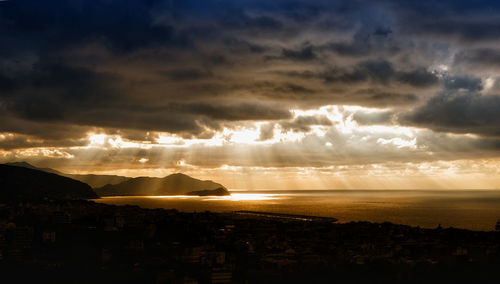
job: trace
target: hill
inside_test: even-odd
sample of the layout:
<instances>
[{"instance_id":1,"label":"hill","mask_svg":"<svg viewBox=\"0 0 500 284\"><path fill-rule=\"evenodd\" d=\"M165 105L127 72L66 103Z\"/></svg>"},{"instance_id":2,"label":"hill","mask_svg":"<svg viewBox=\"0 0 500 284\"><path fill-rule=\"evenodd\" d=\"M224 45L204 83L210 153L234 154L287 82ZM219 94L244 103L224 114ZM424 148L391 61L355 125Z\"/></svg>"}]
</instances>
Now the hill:
<instances>
[{"instance_id":1,"label":"hill","mask_svg":"<svg viewBox=\"0 0 500 284\"><path fill-rule=\"evenodd\" d=\"M10 163L6 163L3 165L12 166L21 167L30 169L42 171L56 174L61 175L62 173L56 170L49 168L40 168L26 162L14 162Z\"/></svg>"},{"instance_id":2,"label":"hill","mask_svg":"<svg viewBox=\"0 0 500 284\"><path fill-rule=\"evenodd\" d=\"M98 197L89 185L66 177L60 176L56 174L24 167L4 165L0 165L0 201L36 200L51 199L86 199Z\"/></svg>"},{"instance_id":3,"label":"hill","mask_svg":"<svg viewBox=\"0 0 500 284\"><path fill-rule=\"evenodd\" d=\"M119 176L115 175L105 175L83 174L71 174L61 173L61 175L86 183L92 187L93 188L98 188L108 184L112 184L112 185L120 183L130 179L130 177Z\"/></svg>"},{"instance_id":4,"label":"hill","mask_svg":"<svg viewBox=\"0 0 500 284\"><path fill-rule=\"evenodd\" d=\"M229 194L226 188L220 184L216 183L212 181L196 179L183 174L177 173L161 178L142 177L134 178L128 180L116 185L107 185L101 188L96 189L97 194L102 196L125 195L131 195L140 196L149 195L153 196L166 195L180 195L187 194L194 191L217 190L220 191L221 189ZM221 195L219 191L217 195Z\"/></svg>"},{"instance_id":5,"label":"hill","mask_svg":"<svg viewBox=\"0 0 500 284\"><path fill-rule=\"evenodd\" d=\"M4 165L21 167L26 168L52 173L70 178L76 180L83 182L89 185L93 188L98 188L104 186L108 184L118 184L127 180L131 178L127 177L114 175L105 175L83 174L69 174L58 171L54 169L48 168L40 168L32 165L26 162L14 162L12 163L7 163Z\"/></svg>"},{"instance_id":6,"label":"hill","mask_svg":"<svg viewBox=\"0 0 500 284\"><path fill-rule=\"evenodd\" d=\"M216 188L218 189L210 190L206 190L192 191L185 194L189 195L206 196L226 196L231 194L224 188Z\"/></svg>"}]
</instances>

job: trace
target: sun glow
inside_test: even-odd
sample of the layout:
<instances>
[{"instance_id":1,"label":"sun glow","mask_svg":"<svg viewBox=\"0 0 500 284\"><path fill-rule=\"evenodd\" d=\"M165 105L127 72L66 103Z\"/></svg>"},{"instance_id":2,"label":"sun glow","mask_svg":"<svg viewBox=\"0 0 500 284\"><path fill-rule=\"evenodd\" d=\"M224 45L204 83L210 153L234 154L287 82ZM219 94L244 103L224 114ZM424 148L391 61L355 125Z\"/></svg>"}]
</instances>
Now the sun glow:
<instances>
[{"instance_id":1,"label":"sun glow","mask_svg":"<svg viewBox=\"0 0 500 284\"><path fill-rule=\"evenodd\" d=\"M413 137L418 130L410 127L402 127L395 125L359 125L353 118L353 113L362 112L373 114L387 111L387 109L378 109L353 106L342 106L331 105L309 110L291 109L292 116L291 120L271 122L265 121L247 122L242 125L233 126L228 125L217 131L214 131L211 138L188 138L168 133L152 133L157 139L141 141L129 141L118 135L109 135L101 133L88 133L88 147L99 148L113 148L117 149L128 148L134 148L151 149L151 147L188 149L192 147L222 147L228 145L257 145L276 144L286 142L299 142L309 136L324 137L331 128L339 132L348 135L363 133L371 135L393 135L389 138L385 137L378 143L385 144L392 144L398 147L404 145L411 147ZM327 118L331 125L315 125L313 120L312 125L306 125L301 128L294 129L282 126L304 117L309 118ZM261 129L271 123L271 132L267 139L261 139ZM327 147L333 147L329 143Z\"/></svg>"},{"instance_id":2,"label":"sun glow","mask_svg":"<svg viewBox=\"0 0 500 284\"><path fill-rule=\"evenodd\" d=\"M229 196L212 196L203 200L207 201L212 200L220 200L239 201L252 201L271 200L280 198L279 195L275 194L271 194L251 193L231 193L231 195Z\"/></svg>"},{"instance_id":3,"label":"sun glow","mask_svg":"<svg viewBox=\"0 0 500 284\"><path fill-rule=\"evenodd\" d=\"M225 196L208 196L182 195L174 195L152 196L141 196L141 197L153 199L189 199L187 200L199 199L202 201L254 201L271 200L281 198L279 194L273 194L251 193L231 193L231 195ZM110 197L103 197L109 199L123 199L132 198L135 196L114 196Z\"/></svg>"},{"instance_id":4,"label":"sun glow","mask_svg":"<svg viewBox=\"0 0 500 284\"><path fill-rule=\"evenodd\" d=\"M129 138L121 132L110 134L103 129L92 132L66 146L54 147L37 147L39 142L28 137L6 132L0 134L0 140L8 145L9 141L25 140L27 147L8 151L0 150L0 158L4 161L20 160L43 161L51 158L55 164L49 166L65 172L84 174L88 173L133 176L149 176L162 177L174 172L181 172L201 178L215 180L230 188L261 189L288 189L363 188L496 188L499 181L495 177L484 178L484 172L497 177L500 168L498 161L488 162L489 168L448 156L446 148L442 150L438 145L447 145L449 141L462 141L465 146L482 138L471 134L442 134L438 136L428 130L400 126L391 122L384 124L359 124L354 115L361 112L371 117L380 113L390 113L390 109L379 109L349 106L325 106L317 109L304 110L294 109L289 119L272 121L248 121L241 123L228 122L205 138L188 137L164 132L146 132L143 138ZM273 199L270 195L240 195L236 193L231 197L223 197L231 201ZM403 162L413 158L417 158L415 163ZM454 159L446 163L437 161ZM427 139L431 139L432 144L425 143ZM369 182L365 177L370 176Z\"/></svg>"},{"instance_id":5,"label":"sun glow","mask_svg":"<svg viewBox=\"0 0 500 284\"><path fill-rule=\"evenodd\" d=\"M107 135L103 134L90 134L88 138L90 145L95 146L97 145L100 146L104 145L106 142Z\"/></svg>"},{"instance_id":6,"label":"sun glow","mask_svg":"<svg viewBox=\"0 0 500 284\"><path fill-rule=\"evenodd\" d=\"M396 138L388 139L379 138L378 140L377 138L377 143L379 143L383 145L392 144L398 147L399 148L403 148L407 147L409 148L416 149L417 148L416 143L416 138L415 138L411 140L405 140L400 138Z\"/></svg>"},{"instance_id":7,"label":"sun glow","mask_svg":"<svg viewBox=\"0 0 500 284\"><path fill-rule=\"evenodd\" d=\"M116 135L98 134L89 133L87 139L90 143L86 147L101 148L136 148L149 149L152 147L148 141L130 141L124 140L120 135Z\"/></svg>"}]
</instances>

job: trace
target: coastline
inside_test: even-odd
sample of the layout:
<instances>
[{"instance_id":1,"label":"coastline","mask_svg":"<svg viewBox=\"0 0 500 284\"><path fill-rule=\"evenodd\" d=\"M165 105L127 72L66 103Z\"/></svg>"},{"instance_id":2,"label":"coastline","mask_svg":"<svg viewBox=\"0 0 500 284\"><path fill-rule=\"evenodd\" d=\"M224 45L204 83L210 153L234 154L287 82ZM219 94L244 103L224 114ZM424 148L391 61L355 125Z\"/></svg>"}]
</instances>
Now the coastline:
<instances>
[{"instance_id":1,"label":"coastline","mask_svg":"<svg viewBox=\"0 0 500 284\"><path fill-rule=\"evenodd\" d=\"M241 210L337 218L338 222L345 223L353 221L365 221L382 223L387 221L392 223L419 226L423 228L435 228L440 224L444 227L450 227L484 231L492 230L500 216L500 192L493 191L485 192L468 191L452 192L437 191L420 193L416 192L396 192L388 193L384 191L368 192L353 191L345 192L300 192L292 191L279 194L275 192L233 191L231 196L216 197L174 196L105 197L95 202L118 205L133 204L146 208L152 208L177 209L184 212L197 212L206 210L221 213Z\"/></svg>"}]
</instances>

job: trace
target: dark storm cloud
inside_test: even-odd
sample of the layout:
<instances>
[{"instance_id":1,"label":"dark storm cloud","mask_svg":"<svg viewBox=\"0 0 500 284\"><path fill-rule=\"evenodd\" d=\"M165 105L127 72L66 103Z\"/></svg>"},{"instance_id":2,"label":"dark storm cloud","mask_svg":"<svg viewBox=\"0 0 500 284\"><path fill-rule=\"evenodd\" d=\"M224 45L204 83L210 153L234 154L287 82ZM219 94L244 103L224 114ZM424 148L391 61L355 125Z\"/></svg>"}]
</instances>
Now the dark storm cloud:
<instances>
[{"instance_id":1,"label":"dark storm cloud","mask_svg":"<svg viewBox=\"0 0 500 284\"><path fill-rule=\"evenodd\" d=\"M382 91L367 89L363 89L354 93L358 99L360 105L373 106L384 106L407 105L412 104L418 101L418 97L416 95L412 94L399 93Z\"/></svg>"},{"instance_id":2,"label":"dark storm cloud","mask_svg":"<svg viewBox=\"0 0 500 284\"><path fill-rule=\"evenodd\" d=\"M8 137L0 140L0 150L7 150L22 149L31 148L46 147L48 144L51 147L71 147L86 146L88 142L84 139L78 140L72 140L68 139L60 140L39 140L33 137L21 135L21 136L17 135L12 137Z\"/></svg>"},{"instance_id":3,"label":"dark storm cloud","mask_svg":"<svg viewBox=\"0 0 500 284\"><path fill-rule=\"evenodd\" d=\"M424 68L421 67L408 72L401 72L396 75L396 79L400 82L410 85L414 87L429 87L438 84L438 77L434 74L428 71Z\"/></svg>"},{"instance_id":4,"label":"dark storm cloud","mask_svg":"<svg viewBox=\"0 0 500 284\"><path fill-rule=\"evenodd\" d=\"M331 83L339 82L346 83L357 83L367 81L369 80L381 84L386 84L394 77L395 71L390 63L386 61L380 60L375 61L367 61L363 62L356 66L353 71L349 71L334 69L324 74L323 75L326 82Z\"/></svg>"},{"instance_id":5,"label":"dark storm cloud","mask_svg":"<svg viewBox=\"0 0 500 284\"><path fill-rule=\"evenodd\" d=\"M498 2L489 0L471 1L455 1L451 0L439 1L426 0L422 1L408 1L396 3L396 1L386 1L390 5L394 5L395 10L392 14L400 25L397 28L398 32L414 36L419 36L438 40L457 40L464 43L470 43L484 41L488 42L495 41L500 34L499 24L496 17L500 11L500 6Z\"/></svg>"},{"instance_id":6,"label":"dark storm cloud","mask_svg":"<svg viewBox=\"0 0 500 284\"><path fill-rule=\"evenodd\" d=\"M198 134L205 130L198 119L199 117L189 114L159 109L141 110L136 110L132 107L124 108L114 108L83 111L66 119L76 124L91 125L98 125L102 127L117 128L145 130L148 131L161 131L184 134Z\"/></svg>"},{"instance_id":7,"label":"dark storm cloud","mask_svg":"<svg viewBox=\"0 0 500 284\"><path fill-rule=\"evenodd\" d=\"M213 119L233 121L258 120L273 120L289 118L291 117L290 111L279 106L273 105L267 105L256 103L244 103L225 105L202 103L196 103L187 105L173 104L169 108L180 111L184 111L195 114L206 116Z\"/></svg>"},{"instance_id":8,"label":"dark storm cloud","mask_svg":"<svg viewBox=\"0 0 500 284\"><path fill-rule=\"evenodd\" d=\"M283 49L282 52L281 57L278 58L294 60L303 61L313 60L317 58L317 56L314 52L312 46L307 46L297 50L287 49Z\"/></svg>"},{"instance_id":9,"label":"dark storm cloud","mask_svg":"<svg viewBox=\"0 0 500 284\"><path fill-rule=\"evenodd\" d=\"M98 106L117 98L117 93L110 87L118 78L112 74L100 73L94 71L86 68L75 67L71 67L67 65L48 61L50 62L40 62L34 65L30 73L15 79L15 88L11 88L1 93L0 98L2 97L7 109L26 119L41 120L54 120L64 118L66 113L73 111L74 108L78 109Z\"/></svg>"},{"instance_id":10,"label":"dark storm cloud","mask_svg":"<svg viewBox=\"0 0 500 284\"><path fill-rule=\"evenodd\" d=\"M393 40L388 38L392 31L389 27L378 27L374 29L370 26L364 30L359 31L354 34L352 40L332 43L328 44L323 47L327 50L330 50L342 56L355 57L365 57L375 53L375 54L380 53L390 55L394 55L402 51L398 43Z\"/></svg>"},{"instance_id":11,"label":"dark storm cloud","mask_svg":"<svg viewBox=\"0 0 500 284\"><path fill-rule=\"evenodd\" d=\"M488 48L480 48L476 49L470 49L464 50L456 54L454 58L454 64L458 66L466 65L467 66L473 66L483 68L500 68L500 50Z\"/></svg>"},{"instance_id":12,"label":"dark storm cloud","mask_svg":"<svg viewBox=\"0 0 500 284\"><path fill-rule=\"evenodd\" d=\"M424 105L409 114L404 115L399 119L403 123L407 123L422 127L426 127L438 131L460 133L470 133L488 136L500 136L500 115L500 96L492 95L483 95L473 92L462 92L464 93L449 91L438 95L430 100Z\"/></svg>"},{"instance_id":13,"label":"dark storm cloud","mask_svg":"<svg viewBox=\"0 0 500 284\"><path fill-rule=\"evenodd\" d=\"M378 36L382 36L386 37L390 35L393 32L391 28L389 27L377 27L373 33L374 35Z\"/></svg>"},{"instance_id":14,"label":"dark storm cloud","mask_svg":"<svg viewBox=\"0 0 500 284\"><path fill-rule=\"evenodd\" d=\"M361 56L365 56L369 54L372 50L371 46L370 45L367 41L363 40L355 40L354 42L350 43L339 43L331 44L330 47L331 49L341 55L346 56L352 56L356 57Z\"/></svg>"},{"instance_id":15,"label":"dark storm cloud","mask_svg":"<svg viewBox=\"0 0 500 284\"><path fill-rule=\"evenodd\" d=\"M171 44L185 46L190 42L182 35L176 36L172 28L168 26L158 26L152 25L150 10L157 1L128 1L124 3L120 1L79 1L75 0L65 1L50 0L48 1L10 1L1 5L0 15L6 24L0 29L9 35L21 34L21 37L41 48L55 49L73 45L90 40L103 40L117 51L125 51L134 49L138 47L160 44Z\"/></svg>"},{"instance_id":16,"label":"dark storm cloud","mask_svg":"<svg viewBox=\"0 0 500 284\"><path fill-rule=\"evenodd\" d=\"M481 91L483 87L481 79L472 77L464 76L447 76L444 80L444 88L447 90L458 90L463 89L461 90L476 91Z\"/></svg>"},{"instance_id":17,"label":"dark storm cloud","mask_svg":"<svg viewBox=\"0 0 500 284\"><path fill-rule=\"evenodd\" d=\"M85 137L87 132L94 130L94 127L74 125L64 121L58 122L46 122L29 120L17 118L16 116L0 108L0 128L0 132L17 133L22 133L32 137L44 140L50 140L54 141L68 139L73 140L77 140Z\"/></svg>"},{"instance_id":18,"label":"dark storm cloud","mask_svg":"<svg viewBox=\"0 0 500 284\"><path fill-rule=\"evenodd\" d=\"M196 69L175 69L177 70L166 71L160 73L175 81L179 80L182 81L188 81L206 78L211 76L212 74L208 72L202 70Z\"/></svg>"},{"instance_id":19,"label":"dark storm cloud","mask_svg":"<svg viewBox=\"0 0 500 284\"><path fill-rule=\"evenodd\" d=\"M263 45L256 44L234 37L228 37L223 39L222 38L222 42L230 51L235 52L239 52L248 50L254 53L261 53L267 50L266 46L261 46Z\"/></svg>"},{"instance_id":20,"label":"dark storm cloud","mask_svg":"<svg viewBox=\"0 0 500 284\"><path fill-rule=\"evenodd\" d=\"M500 37L500 24L496 23L494 19L479 19L471 22L469 18L459 18L437 19L433 20L429 19L418 24L412 29L418 34L428 34L437 36L452 37L456 37L460 40L468 42L487 41Z\"/></svg>"},{"instance_id":21,"label":"dark storm cloud","mask_svg":"<svg viewBox=\"0 0 500 284\"><path fill-rule=\"evenodd\" d=\"M239 30L243 29L248 30L248 29L260 31L273 31L281 29L283 26L281 22L271 17L265 16L250 17L250 16L243 14L238 15L233 15L233 17L222 19L222 24L226 26L230 29L239 29Z\"/></svg>"},{"instance_id":22,"label":"dark storm cloud","mask_svg":"<svg viewBox=\"0 0 500 284\"><path fill-rule=\"evenodd\" d=\"M361 83L371 83L379 85L404 84L416 88L426 88L435 86L439 83L439 79L437 75L428 71L424 68L418 67L409 71L397 71L390 62L383 60L371 60L369 61L363 61L357 64L352 69L340 68L331 68L323 72L303 71L288 71L280 73L292 77L296 77L304 79L311 79L315 78L323 80L326 83L356 84Z\"/></svg>"},{"instance_id":23,"label":"dark storm cloud","mask_svg":"<svg viewBox=\"0 0 500 284\"><path fill-rule=\"evenodd\" d=\"M16 86L16 82L12 79L2 74L0 74L0 92L7 92L15 88Z\"/></svg>"},{"instance_id":24,"label":"dark storm cloud","mask_svg":"<svg viewBox=\"0 0 500 284\"><path fill-rule=\"evenodd\" d=\"M271 83L270 87L271 87L273 92L276 93L285 93L289 95L290 97L290 94L308 94L310 95L315 93L316 91L312 89L310 89L304 86L292 83L284 83L286 84L282 84L274 86Z\"/></svg>"},{"instance_id":25,"label":"dark storm cloud","mask_svg":"<svg viewBox=\"0 0 500 284\"><path fill-rule=\"evenodd\" d=\"M499 6L496 2L477 1L472 4L467 1L365 1L245 0L241 1L155 0L36 1L32 0L0 2L0 109L9 120L0 126L0 130L42 138L53 137L77 139L93 128L129 131L163 131L181 134L207 137L226 122L292 119L289 109L300 108L307 109L334 104L347 104L379 107L392 106L413 106L437 92L458 94L440 95L408 117L407 121L436 129L438 124L451 124L458 133L460 126L444 119L436 123L425 117L437 117L438 109L462 111L467 110L472 124L479 124L490 113L481 109L495 106L496 96L473 95L483 91L482 81L468 73L467 68L450 75L437 74L434 69L444 55L453 58L452 50L457 50L452 69L462 65L496 67L500 57L492 47L500 34L498 27ZM289 128L307 130L312 121L297 121ZM467 131L488 135L495 131L488 129L469 127ZM47 127L47 134L36 130L36 125ZM456 106L463 100L471 104L461 109ZM261 139L269 138L270 127Z\"/></svg>"},{"instance_id":26,"label":"dark storm cloud","mask_svg":"<svg viewBox=\"0 0 500 284\"><path fill-rule=\"evenodd\" d=\"M383 84L386 85L392 82L397 82L410 85L411 87L424 88L438 84L438 77L434 74L421 67L410 71L396 71L391 63L383 60L376 60L374 61L364 61L355 66L353 70L333 69L322 74L321 75L327 83L335 83L339 82L344 83L357 83L369 81L379 84Z\"/></svg>"},{"instance_id":27,"label":"dark storm cloud","mask_svg":"<svg viewBox=\"0 0 500 284\"><path fill-rule=\"evenodd\" d=\"M99 73L83 68L78 68L57 64L37 64L32 72L26 76L19 79L21 83L19 88L10 92L5 92L3 100L7 111L26 121L51 122L55 123L54 128L64 127L63 122L76 125L138 129L178 132L198 133L202 132L202 128L197 121L197 117L191 114L173 112L154 106L134 105L123 96L124 90L116 86L122 79L111 74ZM30 128L19 123L21 133L30 134ZM42 132L39 136L46 136Z\"/></svg>"},{"instance_id":28,"label":"dark storm cloud","mask_svg":"<svg viewBox=\"0 0 500 284\"><path fill-rule=\"evenodd\" d=\"M417 126L430 128L437 131L460 133L467 133L478 134L488 136L500 136L500 129L498 126L500 122L500 96L496 95L487 95L479 93L483 88L482 82L479 78L464 76L448 76L444 78L444 86L445 90L431 99L424 105L419 107L410 113L401 116L400 121L404 123L409 123Z\"/></svg>"},{"instance_id":29,"label":"dark storm cloud","mask_svg":"<svg viewBox=\"0 0 500 284\"><path fill-rule=\"evenodd\" d=\"M55 62L40 62L34 66L32 71L25 76L17 78L18 82L18 87L14 90L5 93L4 98L7 109L18 114L21 118L36 120L58 120L70 116L73 111L88 109L98 107L108 107L116 103L116 100L120 98L118 89L113 86L119 81L118 77L112 74L96 72L87 68L73 67Z\"/></svg>"}]
</instances>

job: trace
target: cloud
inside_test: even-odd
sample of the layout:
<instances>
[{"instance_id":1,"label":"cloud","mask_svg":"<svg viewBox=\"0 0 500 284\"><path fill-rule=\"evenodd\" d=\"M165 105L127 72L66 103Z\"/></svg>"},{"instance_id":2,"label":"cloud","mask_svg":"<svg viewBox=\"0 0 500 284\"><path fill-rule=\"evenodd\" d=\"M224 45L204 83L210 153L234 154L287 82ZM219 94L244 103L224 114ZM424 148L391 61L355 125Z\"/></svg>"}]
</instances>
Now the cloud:
<instances>
[{"instance_id":1,"label":"cloud","mask_svg":"<svg viewBox=\"0 0 500 284\"><path fill-rule=\"evenodd\" d=\"M190 81L202 79L207 78L211 76L211 74L205 71L197 69L178 69L174 70L171 70L160 73L175 81Z\"/></svg>"},{"instance_id":2,"label":"cloud","mask_svg":"<svg viewBox=\"0 0 500 284\"><path fill-rule=\"evenodd\" d=\"M213 119L235 121L258 120L274 120L288 118L292 117L290 111L277 105L269 105L258 103L252 103L245 102L241 103L225 105L220 105L216 103L209 104L207 103L197 103L181 105L179 104L173 104L169 107L174 110L186 111L194 114L203 115Z\"/></svg>"},{"instance_id":3,"label":"cloud","mask_svg":"<svg viewBox=\"0 0 500 284\"><path fill-rule=\"evenodd\" d=\"M225 47L226 47L233 52L236 52L249 51L253 53L262 53L266 51L267 47L265 46L249 42L249 41L237 38L238 37L230 36L232 37L223 38L222 41Z\"/></svg>"},{"instance_id":4,"label":"cloud","mask_svg":"<svg viewBox=\"0 0 500 284\"><path fill-rule=\"evenodd\" d=\"M15 88L15 81L10 78L9 77L2 74L0 74L0 91L5 92L7 92Z\"/></svg>"},{"instance_id":5,"label":"cloud","mask_svg":"<svg viewBox=\"0 0 500 284\"><path fill-rule=\"evenodd\" d=\"M312 111L331 104L380 108L372 111L352 111L350 116L361 128L370 126L395 127L414 126L433 135L418 136L412 159L428 159L428 148L437 151L439 143L446 143L450 152L469 149L470 156L479 155L474 149L496 151L498 101L498 68L500 60L498 45L500 5L490 1L365 1L281 0L207 1L185 0L120 1L116 0L72 1L8 1L0 5L0 132L15 135L2 141L3 149L80 146L89 133L105 133L154 144L160 133L184 138L211 139L226 131L251 125L258 130L259 139L269 144L279 128L309 137L300 144L287 143L272 146L274 152L264 152L256 146L248 150L269 155L262 163L270 165L303 164L325 166L338 160L366 162L411 159L404 157L409 148L398 148L414 138L382 133L375 134L335 131L338 122L322 115L302 115L294 118L292 110ZM102 151L102 163L124 162L134 154L121 149L121 153ZM483 137L473 140L436 138L439 133L472 133ZM152 164L163 154L172 159L185 155L181 150L166 152L155 150L147 158ZM323 138L307 136L314 127L332 130ZM335 154L330 160L324 147L327 142L347 155ZM84 158L83 150L67 150L84 164L92 162ZM227 163L229 155L221 150L213 165ZM297 147L304 151L304 158L298 157ZM206 165L201 160L190 162Z\"/></svg>"},{"instance_id":6,"label":"cloud","mask_svg":"<svg viewBox=\"0 0 500 284\"><path fill-rule=\"evenodd\" d=\"M275 123L267 123L260 126L260 128L259 141L265 141L273 138L274 136Z\"/></svg>"},{"instance_id":7,"label":"cloud","mask_svg":"<svg viewBox=\"0 0 500 284\"><path fill-rule=\"evenodd\" d=\"M408 72L401 72L396 75L396 80L403 83L410 85L414 87L419 87L424 88L437 85L439 80L437 76L433 73L428 71L424 68L421 67Z\"/></svg>"},{"instance_id":8,"label":"cloud","mask_svg":"<svg viewBox=\"0 0 500 284\"><path fill-rule=\"evenodd\" d=\"M388 27L378 27L374 29L370 26L355 32L351 40L347 41L342 41L330 43L322 47L326 50L330 50L339 55L356 58L357 57L367 57L374 54L381 55L394 55L402 51L399 43L390 38L388 38L392 32L392 29Z\"/></svg>"},{"instance_id":9,"label":"cloud","mask_svg":"<svg viewBox=\"0 0 500 284\"><path fill-rule=\"evenodd\" d=\"M288 131L290 130L298 132L307 132L311 130L311 126L331 126L332 122L328 118L328 117L324 115L309 116L299 115L294 120L286 122L281 122L280 125L283 131Z\"/></svg>"},{"instance_id":10,"label":"cloud","mask_svg":"<svg viewBox=\"0 0 500 284\"><path fill-rule=\"evenodd\" d=\"M353 114L353 118L358 124L363 125L377 125L391 124L392 122L392 118L394 117L394 113L389 111L377 112L373 112L357 111Z\"/></svg>"},{"instance_id":11,"label":"cloud","mask_svg":"<svg viewBox=\"0 0 500 284\"><path fill-rule=\"evenodd\" d=\"M370 82L383 85L386 85L392 82L407 84L413 87L424 88L438 84L438 77L434 74L420 67L410 71L397 71L390 62L383 60L372 60L368 61L364 61L355 66L351 71L337 68L329 70L321 75L327 83L353 83Z\"/></svg>"},{"instance_id":12,"label":"cloud","mask_svg":"<svg viewBox=\"0 0 500 284\"><path fill-rule=\"evenodd\" d=\"M462 41L468 42L481 41L490 41L500 35L499 28L500 30L500 24L495 23L493 19L476 19L472 18L472 22L470 18L445 18L430 19L428 18L423 21L418 22L415 26L411 28L414 33L421 34L426 34L451 38L455 37Z\"/></svg>"},{"instance_id":13,"label":"cloud","mask_svg":"<svg viewBox=\"0 0 500 284\"><path fill-rule=\"evenodd\" d=\"M285 49L282 50L282 53L280 58L285 59L295 60L302 61L306 61L313 60L317 58L317 56L314 52L312 46L305 46L299 50Z\"/></svg>"},{"instance_id":14,"label":"cloud","mask_svg":"<svg viewBox=\"0 0 500 284\"><path fill-rule=\"evenodd\" d=\"M15 115L5 111L6 112L0 112L0 119L2 122L0 125L0 132L13 133L20 133L32 138L33 139L57 141L64 143L65 140L77 140L85 137L87 132L93 131L97 128L90 126L81 126L70 124L64 121L60 122L50 122L36 121L17 118Z\"/></svg>"},{"instance_id":15,"label":"cloud","mask_svg":"<svg viewBox=\"0 0 500 284\"><path fill-rule=\"evenodd\" d=\"M29 1L12 1L2 7L2 18L7 20L8 25L1 30L21 33L39 47L61 48L91 40L103 40L118 52L126 52L137 48L162 44L188 47L190 41L185 37L176 35L172 27L153 25L150 10L152 6L146 2L136 1L131 1L124 5L118 1L102 1L81 3L77 1L51 1L44 3L36 3Z\"/></svg>"},{"instance_id":16,"label":"cloud","mask_svg":"<svg viewBox=\"0 0 500 284\"><path fill-rule=\"evenodd\" d=\"M496 69L500 68L500 50L489 48L478 48L474 49L469 49L463 50L454 55L454 63L457 67L464 66L479 68L483 68Z\"/></svg>"},{"instance_id":17,"label":"cloud","mask_svg":"<svg viewBox=\"0 0 500 284\"><path fill-rule=\"evenodd\" d=\"M444 88L448 90L455 90L453 91L462 90L466 90L474 92L481 91L483 88L481 79L472 77L464 76L446 76L444 79Z\"/></svg>"},{"instance_id":18,"label":"cloud","mask_svg":"<svg viewBox=\"0 0 500 284\"><path fill-rule=\"evenodd\" d=\"M0 150L28 149L33 148L41 148L49 146L51 148L61 148L85 146L89 143L86 139L69 139L59 140L61 139L53 140L43 140L36 137L24 135L20 135L9 133L0 133Z\"/></svg>"},{"instance_id":19,"label":"cloud","mask_svg":"<svg viewBox=\"0 0 500 284\"><path fill-rule=\"evenodd\" d=\"M283 27L282 23L278 20L272 17L266 16L257 16L253 17L245 14L240 14L238 15L233 15L232 17L226 18L221 19L222 23L230 29L249 29L262 31L275 31L280 29Z\"/></svg>"},{"instance_id":20,"label":"cloud","mask_svg":"<svg viewBox=\"0 0 500 284\"><path fill-rule=\"evenodd\" d=\"M451 91L444 92L432 98L424 105L411 112L400 117L400 122L403 123L432 129L437 131L459 133L468 133L489 136L500 136L500 130L498 126L500 122L500 118L498 114L500 111L500 96L494 95L482 95L475 92L456 92Z\"/></svg>"}]
</instances>

